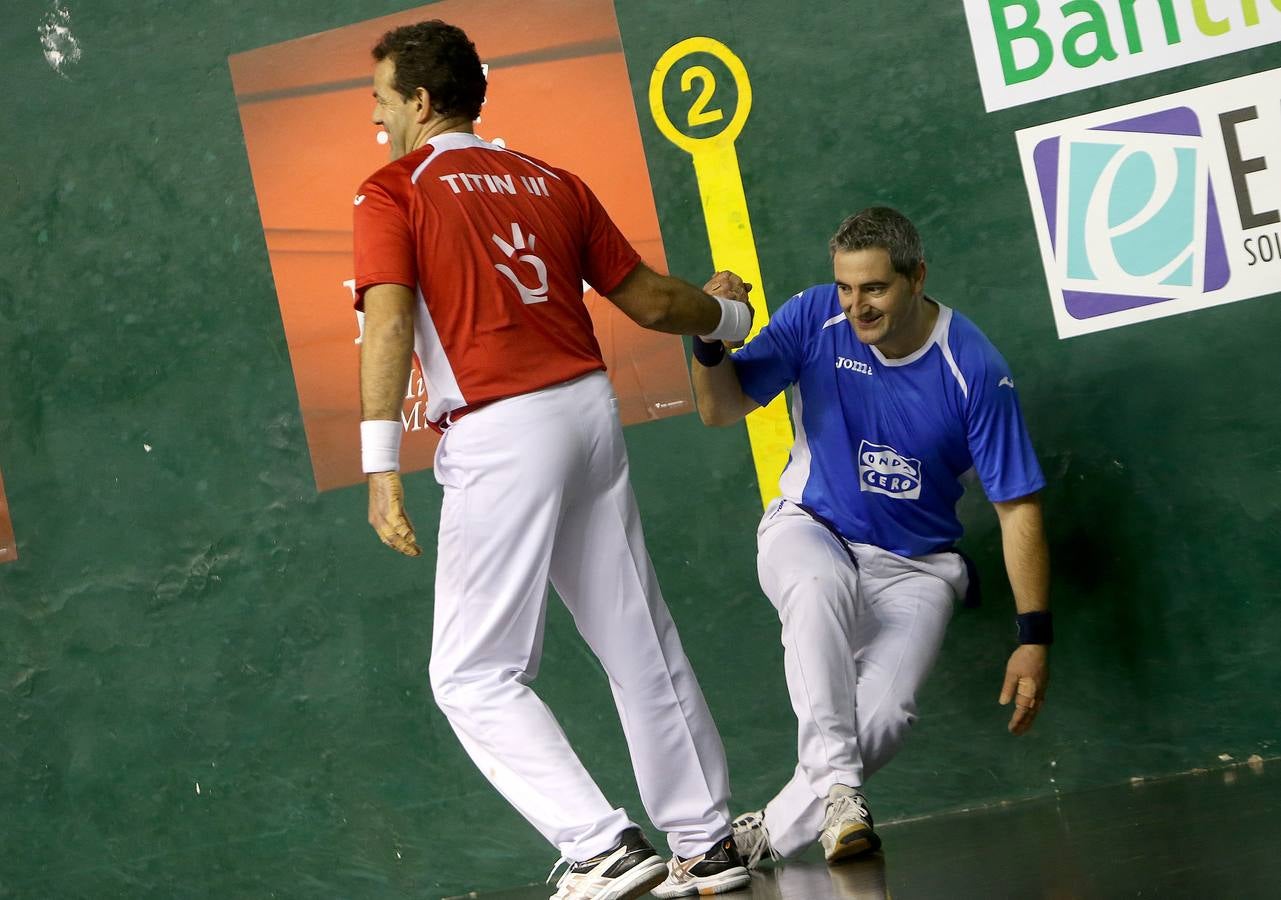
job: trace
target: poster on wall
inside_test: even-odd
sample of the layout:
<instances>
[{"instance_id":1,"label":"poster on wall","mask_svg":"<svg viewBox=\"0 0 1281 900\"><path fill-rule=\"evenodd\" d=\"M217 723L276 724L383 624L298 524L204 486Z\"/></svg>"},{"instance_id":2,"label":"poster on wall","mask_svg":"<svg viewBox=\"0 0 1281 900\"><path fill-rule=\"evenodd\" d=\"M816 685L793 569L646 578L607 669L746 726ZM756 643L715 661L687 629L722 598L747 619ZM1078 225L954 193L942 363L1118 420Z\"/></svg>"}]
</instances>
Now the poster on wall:
<instances>
[{"instance_id":1,"label":"poster on wall","mask_svg":"<svg viewBox=\"0 0 1281 900\"><path fill-rule=\"evenodd\" d=\"M1276 293L1281 289L1281 68L1022 130L1017 139L1059 337L1065 338Z\"/></svg>"},{"instance_id":2,"label":"poster on wall","mask_svg":"<svg viewBox=\"0 0 1281 900\"><path fill-rule=\"evenodd\" d=\"M4 488L2 475L0 475L0 563L10 562L18 559L17 547Z\"/></svg>"},{"instance_id":3,"label":"poster on wall","mask_svg":"<svg viewBox=\"0 0 1281 900\"><path fill-rule=\"evenodd\" d=\"M1147 3L1111 0L963 0L985 107L989 112L1272 44L1281 41L1281 0L1163 0Z\"/></svg>"},{"instance_id":4,"label":"poster on wall","mask_svg":"<svg viewBox=\"0 0 1281 900\"><path fill-rule=\"evenodd\" d=\"M352 198L363 179L389 161L385 134L372 123L372 47L387 29L435 17L462 27L477 46L489 80L486 103L474 128L480 136L571 170L583 177L650 268L666 272L666 259L612 0L546 5L510 0L444 0L423 7L231 56L229 63L317 486L322 491L360 482L358 373L360 322L352 307ZM640 329L606 300L584 286L585 298L627 424L692 412L693 406L681 339ZM437 439L425 421L426 395L416 368L407 386L403 414L402 470L430 467Z\"/></svg>"}]
</instances>

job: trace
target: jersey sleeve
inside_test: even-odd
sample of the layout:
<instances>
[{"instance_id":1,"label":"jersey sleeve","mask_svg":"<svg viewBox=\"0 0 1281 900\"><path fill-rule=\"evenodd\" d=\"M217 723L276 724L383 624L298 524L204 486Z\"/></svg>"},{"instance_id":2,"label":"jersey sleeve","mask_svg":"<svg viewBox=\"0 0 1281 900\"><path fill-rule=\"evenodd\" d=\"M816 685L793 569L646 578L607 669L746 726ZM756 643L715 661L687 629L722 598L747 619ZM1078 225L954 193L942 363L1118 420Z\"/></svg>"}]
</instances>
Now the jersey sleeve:
<instances>
[{"instance_id":1,"label":"jersey sleeve","mask_svg":"<svg viewBox=\"0 0 1281 900\"><path fill-rule=\"evenodd\" d=\"M975 369L971 381L967 406L967 435L971 456L987 497L992 502L1010 501L1033 493L1045 487L1045 480L1023 419L1012 375L1004 359L992 347Z\"/></svg>"},{"instance_id":2,"label":"jersey sleeve","mask_svg":"<svg viewBox=\"0 0 1281 900\"><path fill-rule=\"evenodd\" d=\"M372 181L365 181L357 195L353 213L355 288L355 309L363 310L364 291L373 285L385 283L401 284L413 289L418 283L414 242L411 228L403 211L383 187Z\"/></svg>"},{"instance_id":3,"label":"jersey sleeve","mask_svg":"<svg viewBox=\"0 0 1281 900\"><path fill-rule=\"evenodd\" d=\"M592 191L578 177L572 177L572 183L577 193L583 216L585 237L581 262L584 280L603 296L613 291L641 261L640 256L610 217Z\"/></svg>"},{"instance_id":4,"label":"jersey sleeve","mask_svg":"<svg viewBox=\"0 0 1281 900\"><path fill-rule=\"evenodd\" d=\"M772 315L768 324L744 347L731 356L743 392L761 406L765 405L784 389L798 380L804 356L804 294L799 294L788 300Z\"/></svg>"}]
</instances>

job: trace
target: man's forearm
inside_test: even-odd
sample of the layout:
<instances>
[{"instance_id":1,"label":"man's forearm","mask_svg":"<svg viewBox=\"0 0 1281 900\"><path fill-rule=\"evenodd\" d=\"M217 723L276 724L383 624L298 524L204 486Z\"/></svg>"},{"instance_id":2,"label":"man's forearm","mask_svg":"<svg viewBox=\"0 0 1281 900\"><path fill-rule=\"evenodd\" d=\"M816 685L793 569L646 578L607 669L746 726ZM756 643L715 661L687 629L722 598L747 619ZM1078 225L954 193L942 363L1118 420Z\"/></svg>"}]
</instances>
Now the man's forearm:
<instances>
[{"instance_id":1,"label":"man's forearm","mask_svg":"<svg viewBox=\"0 0 1281 900\"><path fill-rule=\"evenodd\" d=\"M1049 610L1049 551L1044 531L1042 510L1039 495L1032 495L1010 503L996 504L1002 532L1003 553L1008 577L1018 613Z\"/></svg>"},{"instance_id":2,"label":"man's forearm","mask_svg":"<svg viewBox=\"0 0 1281 900\"><path fill-rule=\"evenodd\" d=\"M705 366L696 359L691 362L691 378L697 407L703 424L711 426L723 426L733 424L741 420L756 404L744 395L732 360L725 358L716 366Z\"/></svg>"},{"instance_id":3,"label":"man's forearm","mask_svg":"<svg viewBox=\"0 0 1281 900\"><path fill-rule=\"evenodd\" d=\"M674 334L689 335L707 334L717 327L721 320L721 307L702 290L677 278L665 276L663 285L667 300L661 316L651 327L655 330Z\"/></svg>"},{"instance_id":4,"label":"man's forearm","mask_svg":"<svg viewBox=\"0 0 1281 900\"><path fill-rule=\"evenodd\" d=\"M702 290L677 278L657 273L641 262L608 296L626 315L643 328L662 332L687 335L712 333L721 323L722 307Z\"/></svg>"},{"instance_id":5,"label":"man's forearm","mask_svg":"<svg viewBox=\"0 0 1281 900\"><path fill-rule=\"evenodd\" d=\"M360 380L362 420L399 420L412 361L413 343L412 296L406 287L388 285L380 285L370 289L366 296L366 316L361 348ZM400 288L400 291L384 291L383 288Z\"/></svg>"}]
</instances>

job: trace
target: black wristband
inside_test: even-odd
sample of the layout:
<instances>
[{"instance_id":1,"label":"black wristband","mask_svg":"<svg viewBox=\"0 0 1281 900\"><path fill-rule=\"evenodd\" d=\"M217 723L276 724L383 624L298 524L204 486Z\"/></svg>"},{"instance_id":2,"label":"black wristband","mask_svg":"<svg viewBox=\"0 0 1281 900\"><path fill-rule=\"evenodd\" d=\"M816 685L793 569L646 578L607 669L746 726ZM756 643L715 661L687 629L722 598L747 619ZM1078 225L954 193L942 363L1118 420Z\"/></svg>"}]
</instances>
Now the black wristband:
<instances>
[{"instance_id":1,"label":"black wristband","mask_svg":"<svg viewBox=\"0 0 1281 900\"><path fill-rule=\"evenodd\" d=\"M726 354L725 346L721 341L707 342L695 335L692 339L693 356L703 367L714 367L722 362Z\"/></svg>"},{"instance_id":2,"label":"black wristband","mask_svg":"<svg viewBox=\"0 0 1281 900\"><path fill-rule=\"evenodd\" d=\"M1028 644L1049 645L1053 643L1053 632L1052 613L1048 611L1035 611L1016 615L1018 642L1022 644Z\"/></svg>"}]
</instances>

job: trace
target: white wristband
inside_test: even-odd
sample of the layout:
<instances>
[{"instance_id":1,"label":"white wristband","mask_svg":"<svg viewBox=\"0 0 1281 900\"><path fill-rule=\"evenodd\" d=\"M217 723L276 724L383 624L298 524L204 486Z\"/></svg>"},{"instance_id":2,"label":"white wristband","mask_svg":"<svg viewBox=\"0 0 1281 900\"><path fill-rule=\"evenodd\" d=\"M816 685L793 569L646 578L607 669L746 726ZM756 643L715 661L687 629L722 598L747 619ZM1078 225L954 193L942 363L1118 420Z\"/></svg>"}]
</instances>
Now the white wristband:
<instances>
[{"instance_id":1,"label":"white wristband","mask_svg":"<svg viewBox=\"0 0 1281 900\"><path fill-rule=\"evenodd\" d=\"M399 451L404 429L400 421L379 420L361 421L361 446L362 472L369 473L399 471Z\"/></svg>"},{"instance_id":2,"label":"white wristband","mask_svg":"<svg viewBox=\"0 0 1281 900\"><path fill-rule=\"evenodd\" d=\"M699 337L709 341L723 341L736 342L745 340L751 327L751 314L747 305L740 301L716 296L712 297L721 305L721 319L716 329Z\"/></svg>"}]
</instances>

